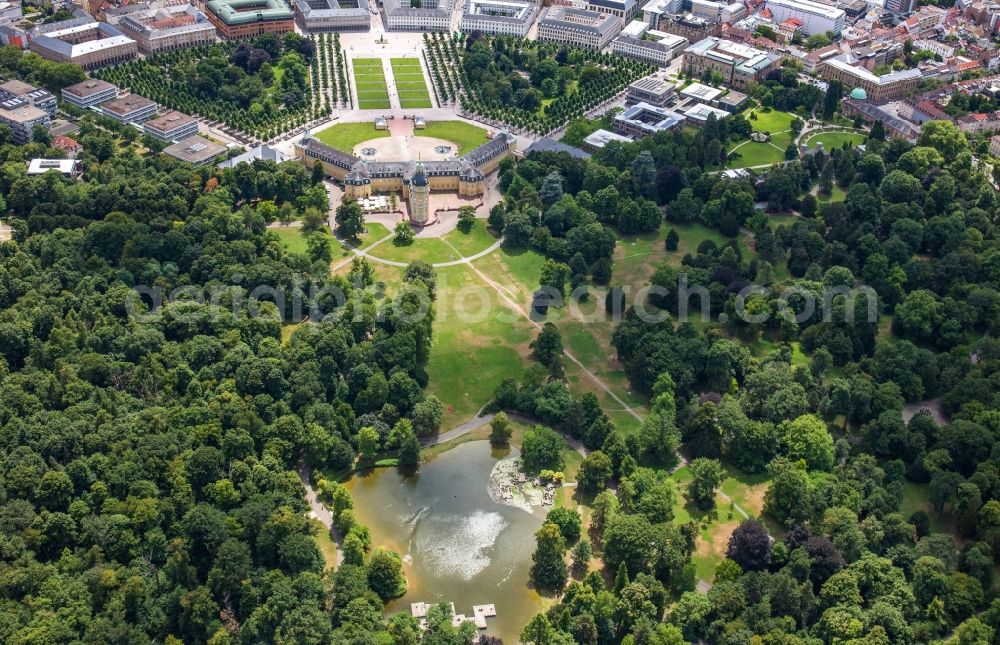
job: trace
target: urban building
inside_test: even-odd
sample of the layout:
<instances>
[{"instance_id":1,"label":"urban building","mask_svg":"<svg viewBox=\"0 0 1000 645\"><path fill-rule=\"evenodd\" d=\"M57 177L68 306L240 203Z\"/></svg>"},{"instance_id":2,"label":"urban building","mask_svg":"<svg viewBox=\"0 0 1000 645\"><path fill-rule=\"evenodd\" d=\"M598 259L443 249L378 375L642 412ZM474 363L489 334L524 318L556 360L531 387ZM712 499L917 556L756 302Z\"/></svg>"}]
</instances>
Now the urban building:
<instances>
[{"instance_id":1,"label":"urban building","mask_svg":"<svg viewBox=\"0 0 1000 645\"><path fill-rule=\"evenodd\" d=\"M68 158L75 158L82 148L81 144L71 137L64 135L58 135L53 137L51 145L52 148L60 150L65 153Z\"/></svg>"},{"instance_id":2,"label":"urban building","mask_svg":"<svg viewBox=\"0 0 1000 645\"><path fill-rule=\"evenodd\" d=\"M154 9L146 5L135 5L135 10L125 13L114 13L108 16L109 23L114 25L125 34L136 41L140 50L148 54L210 44L216 41L217 35L215 26L207 19L205 15L191 4L169 5Z\"/></svg>"},{"instance_id":3,"label":"urban building","mask_svg":"<svg viewBox=\"0 0 1000 645\"><path fill-rule=\"evenodd\" d=\"M767 0L766 7L772 13L772 18L775 23L780 23L790 19L796 19L801 22L801 31L807 35L824 34L829 31L838 36L845 27L846 14L843 10L833 5L816 2L812 0Z\"/></svg>"},{"instance_id":4,"label":"urban building","mask_svg":"<svg viewBox=\"0 0 1000 645\"><path fill-rule=\"evenodd\" d=\"M199 166L208 165L227 150L225 146L220 145L196 135L180 141L164 149L163 153L180 161Z\"/></svg>"},{"instance_id":5,"label":"urban building","mask_svg":"<svg viewBox=\"0 0 1000 645\"><path fill-rule=\"evenodd\" d=\"M390 30L409 31L449 31L451 18L452 0L422 0L417 8L413 6L413 0L383 0L386 28Z\"/></svg>"},{"instance_id":6,"label":"urban building","mask_svg":"<svg viewBox=\"0 0 1000 645\"><path fill-rule=\"evenodd\" d=\"M821 68L821 76L828 80L839 80L845 89L852 88L859 88L863 90L868 100L879 103L903 97L914 92L922 76L919 69L909 69L882 75L876 75L867 69L854 64L850 53L825 60Z\"/></svg>"},{"instance_id":7,"label":"urban building","mask_svg":"<svg viewBox=\"0 0 1000 645\"><path fill-rule=\"evenodd\" d=\"M5 22L0 25L0 43L4 46L10 46L25 50L28 46L29 37L27 32L11 23Z\"/></svg>"},{"instance_id":8,"label":"urban building","mask_svg":"<svg viewBox=\"0 0 1000 645\"><path fill-rule=\"evenodd\" d=\"M919 127L899 117L891 111L863 99L847 98L841 102L842 113L849 118L859 117L868 124L873 124L877 121L882 122L887 135L891 137L901 137L914 143L919 135Z\"/></svg>"},{"instance_id":9,"label":"urban building","mask_svg":"<svg viewBox=\"0 0 1000 645\"><path fill-rule=\"evenodd\" d=\"M643 20L652 30L660 29L660 22L663 17L681 13L683 6L683 0L651 0L642 7Z\"/></svg>"},{"instance_id":10,"label":"urban building","mask_svg":"<svg viewBox=\"0 0 1000 645\"><path fill-rule=\"evenodd\" d=\"M78 64L86 70L119 63L135 58L139 54L136 42L108 23L96 21L88 16L38 26L30 31L29 49L46 59L58 62L66 62Z\"/></svg>"},{"instance_id":11,"label":"urban building","mask_svg":"<svg viewBox=\"0 0 1000 645\"><path fill-rule=\"evenodd\" d=\"M995 135L990 138L989 151L990 155L994 157L1000 157L1000 135Z\"/></svg>"},{"instance_id":12,"label":"urban building","mask_svg":"<svg viewBox=\"0 0 1000 645\"><path fill-rule=\"evenodd\" d=\"M721 23L700 18L689 14L664 16L659 22L657 29L667 33L684 37L690 42L697 42L705 38L719 35L721 28Z\"/></svg>"},{"instance_id":13,"label":"urban building","mask_svg":"<svg viewBox=\"0 0 1000 645\"><path fill-rule=\"evenodd\" d=\"M267 33L280 34L294 31L294 15L283 0L210 0L205 6L205 14L224 39L245 40Z\"/></svg>"},{"instance_id":14,"label":"urban building","mask_svg":"<svg viewBox=\"0 0 1000 645\"><path fill-rule=\"evenodd\" d=\"M194 136L198 131L198 121L194 117L175 111L168 111L147 121L143 125L144 132L155 138L165 142L176 142Z\"/></svg>"},{"instance_id":15,"label":"urban building","mask_svg":"<svg viewBox=\"0 0 1000 645\"><path fill-rule=\"evenodd\" d=\"M645 103L639 103L626 109L614 118L615 128L618 134L633 138L640 138L653 135L659 132L666 131L678 126L684 122L684 117L678 113L659 107Z\"/></svg>"},{"instance_id":16,"label":"urban building","mask_svg":"<svg viewBox=\"0 0 1000 645\"><path fill-rule=\"evenodd\" d=\"M659 107L664 107L673 101L676 95L674 83L669 80L666 74L658 73L636 80L628 86L626 94L626 104L645 103Z\"/></svg>"},{"instance_id":17,"label":"urban building","mask_svg":"<svg viewBox=\"0 0 1000 645\"><path fill-rule=\"evenodd\" d=\"M81 172L81 165L78 160L70 159L52 159L36 158L29 161L27 172L29 176L43 175L49 172L57 172L67 177L76 178L80 176Z\"/></svg>"},{"instance_id":18,"label":"urban building","mask_svg":"<svg viewBox=\"0 0 1000 645\"><path fill-rule=\"evenodd\" d=\"M555 140L550 138L544 138L530 144L523 152L523 156L529 156L534 153L551 152L569 154L571 157L579 159L587 159L591 158L591 154L581 149ZM515 155L520 154L520 151L515 151Z\"/></svg>"},{"instance_id":19,"label":"urban building","mask_svg":"<svg viewBox=\"0 0 1000 645\"><path fill-rule=\"evenodd\" d=\"M55 116L57 109L57 98L49 92L18 80L10 80L0 84L0 106L8 108L16 106L11 102L24 103L45 111L51 117Z\"/></svg>"},{"instance_id":20,"label":"urban building","mask_svg":"<svg viewBox=\"0 0 1000 645\"><path fill-rule=\"evenodd\" d=\"M612 41L611 46L612 51L618 54L662 67L668 66L670 62L686 48L689 42L685 37L656 30L647 29L647 24L642 22L634 21L616 38ZM636 25L643 29L629 29Z\"/></svg>"},{"instance_id":21,"label":"urban building","mask_svg":"<svg viewBox=\"0 0 1000 645\"><path fill-rule=\"evenodd\" d=\"M414 172L410 180L410 193L409 197L410 205L410 222L415 225L419 226L423 226L427 224L429 219L429 205L430 189L428 180L423 163L417 161Z\"/></svg>"},{"instance_id":22,"label":"urban building","mask_svg":"<svg viewBox=\"0 0 1000 645\"><path fill-rule=\"evenodd\" d=\"M368 0L293 0L293 7L295 14L303 28L309 32L323 32L352 30L357 31L366 31L370 29L371 11Z\"/></svg>"},{"instance_id":23,"label":"urban building","mask_svg":"<svg viewBox=\"0 0 1000 645\"><path fill-rule=\"evenodd\" d=\"M6 21L15 22L21 20L23 17L23 10L20 2L8 2L0 2L0 21Z\"/></svg>"},{"instance_id":24,"label":"urban building","mask_svg":"<svg viewBox=\"0 0 1000 645\"><path fill-rule=\"evenodd\" d=\"M33 129L39 125L47 128L50 123L50 117L48 113L26 103L22 102L17 106L10 108L0 106L0 123L8 126L11 130L12 140L15 144L22 145L33 141Z\"/></svg>"},{"instance_id":25,"label":"urban building","mask_svg":"<svg viewBox=\"0 0 1000 645\"><path fill-rule=\"evenodd\" d=\"M600 51L604 49L622 28L622 19L616 16L587 10L576 9L559 6L554 6L549 8L538 24L538 40L582 47Z\"/></svg>"},{"instance_id":26,"label":"urban building","mask_svg":"<svg viewBox=\"0 0 1000 645\"><path fill-rule=\"evenodd\" d=\"M594 153L602 149L610 142L629 143L633 141L630 138L604 129L599 129L585 137L582 148L587 152Z\"/></svg>"},{"instance_id":27,"label":"urban building","mask_svg":"<svg viewBox=\"0 0 1000 645\"><path fill-rule=\"evenodd\" d=\"M479 31L489 34L501 34L525 37L536 17L538 10L538 4L530 0L521 1L515 0L466 0L463 14L460 23L460 30L464 32Z\"/></svg>"},{"instance_id":28,"label":"urban building","mask_svg":"<svg viewBox=\"0 0 1000 645\"><path fill-rule=\"evenodd\" d=\"M220 168L233 168L242 163L252 163L256 161L272 161L276 163L282 163L290 159L286 154L276 149L266 145L259 145L237 156L216 164Z\"/></svg>"},{"instance_id":29,"label":"urban building","mask_svg":"<svg viewBox=\"0 0 1000 645\"><path fill-rule=\"evenodd\" d=\"M746 8L742 3L738 2L731 3L712 0L691 0L691 14L697 17L716 22L729 23L731 24L745 17L747 13Z\"/></svg>"},{"instance_id":30,"label":"urban building","mask_svg":"<svg viewBox=\"0 0 1000 645\"><path fill-rule=\"evenodd\" d=\"M157 104L153 101L139 95L129 94L122 97L103 103L97 108L100 113L123 123L141 123L152 117L157 112Z\"/></svg>"},{"instance_id":31,"label":"urban building","mask_svg":"<svg viewBox=\"0 0 1000 645\"><path fill-rule=\"evenodd\" d=\"M731 115L727 112L703 103L696 103L685 109L683 114L689 124L698 127L703 126L710 116L714 115L718 121Z\"/></svg>"},{"instance_id":32,"label":"urban building","mask_svg":"<svg viewBox=\"0 0 1000 645\"><path fill-rule=\"evenodd\" d=\"M897 15L909 13L915 9L917 4L917 0L885 0L885 9L890 12Z\"/></svg>"},{"instance_id":33,"label":"urban building","mask_svg":"<svg viewBox=\"0 0 1000 645\"><path fill-rule=\"evenodd\" d=\"M585 0L585 8L590 11L612 15L621 19L623 23L629 23L638 13L641 7L636 0Z\"/></svg>"},{"instance_id":34,"label":"urban building","mask_svg":"<svg viewBox=\"0 0 1000 645\"><path fill-rule=\"evenodd\" d=\"M414 179L418 165L416 161L388 162L371 162L333 148L313 138L307 132L294 149L295 157L310 167L317 162L322 163L325 173L343 184L345 197L351 199L369 198L376 193L390 193L401 192L404 199L411 199ZM422 162L422 173L425 178L427 191L456 191L461 195L475 196L484 194L486 188L485 175L496 170L501 160L515 152L515 138L505 132L498 132L493 138L470 152L456 159Z\"/></svg>"},{"instance_id":35,"label":"urban building","mask_svg":"<svg viewBox=\"0 0 1000 645\"><path fill-rule=\"evenodd\" d=\"M62 89L61 94L65 101L82 109L86 109L112 99L116 97L118 91L116 86L108 82L97 79L87 79L87 80Z\"/></svg>"},{"instance_id":36,"label":"urban building","mask_svg":"<svg viewBox=\"0 0 1000 645\"><path fill-rule=\"evenodd\" d=\"M747 104L750 98L748 95L734 90L731 90L724 95L717 98L714 102L715 106L732 114L739 113Z\"/></svg>"},{"instance_id":37,"label":"urban building","mask_svg":"<svg viewBox=\"0 0 1000 645\"><path fill-rule=\"evenodd\" d=\"M680 92L681 96L685 98L704 103L709 104L713 103L717 98L724 94L724 90L713 87L700 83L694 82L683 88Z\"/></svg>"},{"instance_id":38,"label":"urban building","mask_svg":"<svg viewBox=\"0 0 1000 645\"><path fill-rule=\"evenodd\" d=\"M781 56L738 43L710 36L696 43L684 50L683 69L693 76L701 77L707 72L717 73L725 84L744 90L750 81L761 82L774 69L780 65Z\"/></svg>"}]
</instances>

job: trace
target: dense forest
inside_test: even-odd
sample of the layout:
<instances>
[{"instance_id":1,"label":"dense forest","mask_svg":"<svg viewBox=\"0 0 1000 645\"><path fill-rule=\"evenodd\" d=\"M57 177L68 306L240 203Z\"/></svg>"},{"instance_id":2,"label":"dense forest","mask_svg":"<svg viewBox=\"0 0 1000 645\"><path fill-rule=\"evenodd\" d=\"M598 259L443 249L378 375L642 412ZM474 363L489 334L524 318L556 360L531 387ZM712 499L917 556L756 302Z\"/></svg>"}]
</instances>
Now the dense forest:
<instances>
[{"instance_id":1,"label":"dense forest","mask_svg":"<svg viewBox=\"0 0 1000 645\"><path fill-rule=\"evenodd\" d=\"M328 576L308 518L296 464L334 470L352 465L356 453L393 427L398 445L414 445L413 428L399 422L421 404L431 320L405 318L413 296L433 290L433 281L416 266L395 302L376 301L367 268L359 264L351 280L329 277L328 264L285 252L264 224L280 207L309 208L314 186L302 165L259 162L232 170L191 169L163 157L145 160L125 152L102 163L85 151L86 181L74 182L54 174L27 178L22 161L5 163L0 189L15 214L15 239L0 246L0 559L0 641L7 643L102 642L320 643L335 640L368 640L381 617L383 598L398 594L399 558L380 549L366 555L372 538L346 514L339 518L362 555ZM282 322L295 319L294 302L299 296L316 324L301 326L282 342ZM309 295L318 287L339 288L348 298L340 305ZM136 287L172 295L160 308L133 295ZM247 303L263 290L256 313Z\"/></svg>"},{"instance_id":2,"label":"dense forest","mask_svg":"<svg viewBox=\"0 0 1000 645\"><path fill-rule=\"evenodd\" d=\"M772 643L1000 643L1000 603L994 603L995 563L1000 557L1000 343L991 338L1000 317L1000 248L996 233L997 196L963 134L946 122L926 123L915 146L874 129L863 151L848 147L808 155L753 180L732 180L706 170L715 162L703 152L730 120L704 130L670 132L627 145L610 144L589 162L547 152L501 170L508 199L492 216L493 225L517 228L506 242L530 246L550 257L539 281L545 284L554 263L578 285L597 276L594 263L612 255L614 243L588 258L579 229L616 236L659 227L636 216L649 204L661 206L668 227L701 224L733 238L728 244L706 240L679 259L656 267L651 283L667 290L640 304L672 314L654 323L641 316L608 275L607 308L626 311L612 341L635 387L649 394L652 403L638 435L589 435L579 418L585 403L562 393L559 369L540 369L562 345L554 325L546 325L533 346L540 368L500 387L498 404L535 416L598 447L582 465L578 485L592 496L589 533L573 547L569 562L585 562L591 548L603 559L605 575L554 565L575 542L557 529L566 523L553 517L538 534L535 582L562 591L561 602L531 620L521 638L527 642ZM699 527L676 522L675 483L665 476L682 456L690 461L689 503L711 502L720 480L718 463L769 478L761 520L747 519L734 531L711 586L697 590L689 563ZM929 510L902 511L903 490L917 486L927 491ZM677 287L680 276L701 289L689 304L691 317L682 321ZM737 308L737 296L751 284L767 288L741 302L742 312L767 314L748 322ZM927 411L903 414L906 404L924 400L942 412L944 424ZM828 309L807 309L832 289ZM677 249L677 234L670 230L666 249ZM771 223L767 211L793 214ZM749 250L734 235L751 236Z\"/></svg>"}]
</instances>

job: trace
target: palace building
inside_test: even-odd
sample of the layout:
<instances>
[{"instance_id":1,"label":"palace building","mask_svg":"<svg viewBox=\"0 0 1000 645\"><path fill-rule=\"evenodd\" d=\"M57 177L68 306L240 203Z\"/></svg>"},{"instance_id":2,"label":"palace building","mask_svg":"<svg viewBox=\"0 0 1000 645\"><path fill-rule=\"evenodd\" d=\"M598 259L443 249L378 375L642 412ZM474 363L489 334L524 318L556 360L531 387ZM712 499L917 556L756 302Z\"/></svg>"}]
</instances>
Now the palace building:
<instances>
[{"instance_id":1,"label":"palace building","mask_svg":"<svg viewBox=\"0 0 1000 645\"><path fill-rule=\"evenodd\" d=\"M281 34L294 31L294 14L283 0L210 0L205 6L205 14L224 39L241 40L249 39L266 33Z\"/></svg>"},{"instance_id":2,"label":"palace building","mask_svg":"<svg viewBox=\"0 0 1000 645\"><path fill-rule=\"evenodd\" d=\"M358 199L370 197L375 194L401 192L403 197L411 202L411 212L414 224L420 225L427 222L427 195L433 191L455 191L464 196L484 195L486 188L485 175L495 170L502 159L512 154L515 149L515 137L505 132L498 132L492 139L466 154L455 159L432 161L368 161L333 148L306 134L295 146L295 156L308 166L318 162L322 163L326 174L343 183L345 199Z\"/></svg>"}]
</instances>

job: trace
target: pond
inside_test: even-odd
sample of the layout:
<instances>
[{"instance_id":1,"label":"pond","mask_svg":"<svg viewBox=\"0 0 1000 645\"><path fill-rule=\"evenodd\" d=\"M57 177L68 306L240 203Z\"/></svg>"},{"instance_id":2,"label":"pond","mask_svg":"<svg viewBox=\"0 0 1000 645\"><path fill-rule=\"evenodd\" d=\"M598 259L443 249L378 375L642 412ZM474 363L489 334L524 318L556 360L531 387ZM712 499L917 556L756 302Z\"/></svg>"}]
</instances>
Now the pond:
<instances>
[{"instance_id":1,"label":"pond","mask_svg":"<svg viewBox=\"0 0 1000 645\"><path fill-rule=\"evenodd\" d=\"M404 475L395 469L377 469L348 482L357 518L371 529L374 545L385 545L397 551L403 558L409 585L407 594L387 604L387 612L409 611L410 602L454 602L456 612L472 616L472 605L495 604L498 616L488 619L488 632L512 645L518 642L521 628L536 613L545 609L545 600L527 585L535 534L544 519L517 506L503 504L494 484L491 493L490 476L497 464L517 456L516 449L497 451L486 440L463 443L422 466L418 474Z\"/></svg>"}]
</instances>

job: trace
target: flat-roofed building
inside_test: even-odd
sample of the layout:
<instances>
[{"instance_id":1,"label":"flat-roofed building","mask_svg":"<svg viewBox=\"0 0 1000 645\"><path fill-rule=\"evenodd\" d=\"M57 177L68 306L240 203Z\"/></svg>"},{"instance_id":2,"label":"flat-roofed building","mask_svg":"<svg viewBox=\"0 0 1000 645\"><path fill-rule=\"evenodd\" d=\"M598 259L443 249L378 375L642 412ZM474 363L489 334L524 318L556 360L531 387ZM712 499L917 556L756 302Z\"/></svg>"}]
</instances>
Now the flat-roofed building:
<instances>
[{"instance_id":1,"label":"flat-roofed building","mask_svg":"<svg viewBox=\"0 0 1000 645\"><path fill-rule=\"evenodd\" d=\"M688 123L697 127L702 127L711 115L715 115L716 119L720 120L731 115L723 110L715 108L703 103L697 103L684 110L683 114Z\"/></svg>"},{"instance_id":2,"label":"flat-roofed building","mask_svg":"<svg viewBox=\"0 0 1000 645\"><path fill-rule=\"evenodd\" d=\"M587 10L576 9L559 6L554 6L549 8L538 24L538 40L582 47L600 51L604 49L622 28L622 19L616 16Z\"/></svg>"},{"instance_id":3,"label":"flat-roofed building","mask_svg":"<svg viewBox=\"0 0 1000 645\"><path fill-rule=\"evenodd\" d=\"M22 101L48 113L50 117L54 116L57 110L57 102L56 97L46 90L38 88L30 84L17 80L10 80L0 84L0 104L5 104L12 100Z\"/></svg>"},{"instance_id":4,"label":"flat-roofed building","mask_svg":"<svg viewBox=\"0 0 1000 645\"><path fill-rule=\"evenodd\" d=\"M828 80L840 80L846 92L856 88L861 88L869 101L880 103L907 96L915 91L922 77L920 69L902 70L879 76L862 67L854 65L850 55L846 54L825 60L820 69L822 77Z\"/></svg>"},{"instance_id":5,"label":"flat-roofed building","mask_svg":"<svg viewBox=\"0 0 1000 645\"><path fill-rule=\"evenodd\" d=\"M714 72L720 75L724 83L743 90L750 81L762 82L768 73L779 66L781 57L743 44L715 37L708 37L696 43L684 50L683 69L695 77L701 77L707 72Z\"/></svg>"},{"instance_id":6,"label":"flat-roofed building","mask_svg":"<svg viewBox=\"0 0 1000 645\"><path fill-rule=\"evenodd\" d=\"M646 23L634 21L628 27L638 25L644 29L623 30L622 34L613 40L611 44L612 51L618 54L665 68L677 55L680 55L690 42L682 36L651 29L646 29Z\"/></svg>"},{"instance_id":7,"label":"flat-roofed building","mask_svg":"<svg viewBox=\"0 0 1000 645\"><path fill-rule=\"evenodd\" d=\"M175 111L169 111L158 115L143 124L143 131L155 138L165 142L175 142L195 135L198 131L198 122L194 117Z\"/></svg>"},{"instance_id":8,"label":"flat-roofed building","mask_svg":"<svg viewBox=\"0 0 1000 645\"><path fill-rule=\"evenodd\" d=\"M116 86L106 81L91 78L79 83L63 88L61 93L64 100L80 108L85 109L112 99L116 96L118 91Z\"/></svg>"},{"instance_id":9,"label":"flat-roofed building","mask_svg":"<svg viewBox=\"0 0 1000 645\"><path fill-rule=\"evenodd\" d=\"M681 13L683 6L683 0L650 0L642 6L642 19L652 29L659 29L660 20L671 15Z\"/></svg>"},{"instance_id":10,"label":"flat-roofed building","mask_svg":"<svg viewBox=\"0 0 1000 645\"><path fill-rule=\"evenodd\" d=\"M659 132L670 130L680 125L685 121L683 115L666 109L645 103L639 103L626 109L614 118L615 128L618 134L629 137L638 138L654 135Z\"/></svg>"},{"instance_id":11,"label":"flat-roofed building","mask_svg":"<svg viewBox=\"0 0 1000 645\"><path fill-rule=\"evenodd\" d=\"M58 62L66 62L78 64L86 70L119 63L135 58L138 54L138 47L136 42L108 23L96 21L88 16L37 26L30 31L29 49L46 59Z\"/></svg>"},{"instance_id":12,"label":"flat-roofed building","mask_svg":"<svg viewBox=\"0 0 1000 645\"><path fill-rule=\"evenodd\" d=\"M733 90L726 94L717 98L714 102L715 106L732 114L738 113L745 107L748 102L750 97L746 94Z\"/></svg>"},{"instance_id":13,"label":"flat-roofed building","mask_svg":"<svg viewBox=\"0 0 1000 645\"><path fill-rule=\"evenodd\" d=\"M466 0L462 17L460 23L460 30L464 32L479 31L489 34L501 34L525 37L530 29L538 13L538 4L530 0L523 1L517 0Z\"/></svg>"},{"instance_id":14,"label":"flat-roofed building","mask_svg":"<svg viewBox=\"0 0 1000 645\"><path fill-rule=\"evenodd\" d=\"M418 3L420 7L414 7L413 0L383 0L386 28L390 30L405 31L450 31L450 25L452 4L453 0L423 0Z\"/></svg>"},{"instance_id":15,"label":"flat-roofed building","mask_svg":"<svg viewBox=\"0 0 1000 645\"><path fill-rule=\"evenodd\" d=\"M201 11L189 4L162 6L156 9L138 7L134 12L110 14L107 20L137 42L139 49L148 54L210 44L217 40L216 28Z\"/></svg>"},{"instance_id":16,"label":"flat-roofed building","mask_svg":"<svg viewBox=\"0 0 1000 645\"><path fill-rule=\"evenodd\" d=\"M602 129L598 129L586 137L583 142L582 149L588 152L595 153L603 148L610 142L630 143L633 140L626 136Z\"/></svg>"},{"instance_id":17,"label":"flat-roofed building","mask_svg":"<svg viewBox=\"0 0 1000 645\"><path fill-rule=\"evenodd\" d=\"M781 23L793 18L801 21L801 30L808 35L824 34L831 31L838 36L844 28L846 15L844 11L834 5L808 0L767 0L766 8L771 11L774 23Z\"/></svg>"},{"instance_id":18,"label":"flat-roofed building","mask_svg":"<svg viewBox=\"0 0 1000 645\"><path fill-rule=\"evenodd\" d=\"M195 135L180 141L164 149L163 153L180 161L199 166L207 165L211 163L218 157L226 152L226 147L199 136Z\"/></svg>"},{"instance_id":19,"label":"flat-roofed building","mask_svg":"<svg viewBox=\"0 0 1000 645\"><path fill-rule=\"evenodd\" d=\"M620 18L625 23L627 23L637 16L641 8L640 4L635 0L585 0L586 9L595 12L609 14Z\"/></svg>"},{"instance_id":20,"label":"flat-roofed building","mask_svg":"<svg viewBox=\"0 0 1000 645\"><path fill-rule=\"evenodd\" d=\"M626 94L626 104L645 103L659 107L665 107L676 97L675 84L670 81L665 73L656 73L633 82L628 86Z\"/></svg>"},{"instance_id":21,"label":"flat-roofed building","mask_svg":"<svg viewBox=\"0 0 1000 645\"><path fill-rule=\"evenodd\" d=\"M294 13L283 0L210 0L205 6L205 14L224 39L247 40L266 33L281 34L294 31Z\"/></svg>"},{"instance_id":22,"label":"flat-roofed building","mask_svg":"<svg viewBox=\"0 0 1000 645\"><path fill-rule=\"evenodd\" d=\"M98 111L104 115L124 123L141 123L152 117L157 112L157 103L141 95L129 94L120 98L114 99L100 105Z\"/></svg>"},{"instance_id":23,"label":"flat-roofed building","mask_svg":"<svg viewBox=\"0 0 1000 645\"><path fill-rule=\"evenodd\" d=\"M370 22L372 16L368 0L293 0L293 8L296 16L304 29L309 32L352 31L366 31L370 29Z\"/></svg>"},{"instance_id":24,"label":"flat-roofed building","mask_svg":"<svg viewBox=\"0 0 1000 645\"><path fill-rule=\"evenodd\" d=\"M33 129L39 125L47 128L50 123L49 113L21 101L19 105L10 108L0 107L0 124L5 124L11 129L12 139L15 144L22 145L33 141Z\"/></svg>"},{"instance_id":25,"label":"flat-roofed building","mask_svg":"<svg viewBox=\"0 0 1000 645\"><path fill-rule=\"evenodd\" d=\"M81 174L81 166L80 161L73 159L54 159L37 158L30 160L26 173L30 176L42 175L50 172L57 172L67 177L76 178Z\"/></svg>"},{"instance_id":26,"label":"flat-roofed building","mask_svg":"<svg viewBox=\"0 0 1000 645\"><path fill-rule=\"evenodd\" d=\"M695 82L682 89L680 93L683 97L695 100L699 102L710 104L723 94L724 90Z\"/></svg>"}]
</instances>

